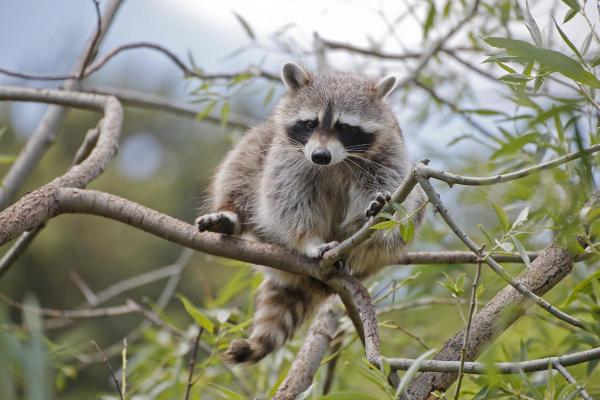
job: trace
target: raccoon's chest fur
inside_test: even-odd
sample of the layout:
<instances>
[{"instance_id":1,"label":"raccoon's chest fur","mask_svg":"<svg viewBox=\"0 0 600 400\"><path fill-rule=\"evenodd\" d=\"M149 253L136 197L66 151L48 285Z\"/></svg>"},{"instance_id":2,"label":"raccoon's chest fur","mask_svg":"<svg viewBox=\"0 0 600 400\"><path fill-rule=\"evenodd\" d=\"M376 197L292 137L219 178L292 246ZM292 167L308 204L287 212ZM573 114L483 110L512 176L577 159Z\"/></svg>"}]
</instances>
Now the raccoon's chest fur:
<instances>
[{"instance_id":1,"label":"raccoon's chest fur","mask_svg":"<svg viewBox=\"0 0 600 400\"><path fill-rule=\"evenodd\" d=\"M297 249L304 240L317 237L326 242L343 239L365 220L364 210L373 194L370 183L358 179L358 175L349 170L347 165L338 165L327 168L321 168L310 165L303 158L284 156L276 151L266 159L258 190L255 225L260 235L273 242L277 242Z\"/></svg>"}]
</instances>

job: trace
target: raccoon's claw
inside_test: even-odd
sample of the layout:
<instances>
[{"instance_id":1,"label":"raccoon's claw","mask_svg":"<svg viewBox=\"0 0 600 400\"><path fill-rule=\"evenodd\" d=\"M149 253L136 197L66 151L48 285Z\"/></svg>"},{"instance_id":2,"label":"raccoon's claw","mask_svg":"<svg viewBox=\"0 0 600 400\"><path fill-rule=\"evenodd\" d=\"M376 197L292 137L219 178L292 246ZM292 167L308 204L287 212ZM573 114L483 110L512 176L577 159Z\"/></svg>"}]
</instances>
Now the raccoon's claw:
<instances>
[{"instance_id":1,"label":"raccoon's claw","mask_svg":"<svg viewBox=\"0 0 600 400\"><path fill-rule=\"evenodd\" d=\"M236 213L229 211L223 211L207 214L199 217L194 221L200 232L208 231L230 235L237 234L241 231L239 219Z\"/></svg>"},{"instance_id":2,"label":"raccoon's claw","mask_svg":"<svg viewBox=\"0 0 600 400\"><path fill-rule=\"evenodd\" d=\"M336 241L331 241L333 242L326 243L322 245L317 248L317 257L318 259L322 259L325 253L340 244Z\"/></svg>"},{"instance_id":3,"label":"raccoon's claw","mask_svg":"<svg viewBox=\"0 0 600 400\"><path fill-rule=\"evenodd\" d=\"M391 200L391 194L388 192L378 192L375 197L375 199L369 205L365 213L368 218L374 216L380 212L387 202Z\"/></svg>"}]
</instances>

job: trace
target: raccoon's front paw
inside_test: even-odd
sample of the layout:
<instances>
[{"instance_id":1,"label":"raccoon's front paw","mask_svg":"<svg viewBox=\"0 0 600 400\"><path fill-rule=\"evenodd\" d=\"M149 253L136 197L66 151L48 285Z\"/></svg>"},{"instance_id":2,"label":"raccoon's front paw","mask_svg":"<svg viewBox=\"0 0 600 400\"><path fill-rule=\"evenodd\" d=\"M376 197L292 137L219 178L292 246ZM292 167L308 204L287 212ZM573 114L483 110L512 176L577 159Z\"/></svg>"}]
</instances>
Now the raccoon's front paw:
<instances>
[{"instance_id":1,"label":"raccoon's front paw","mask_svg":"<svg viewBox=\"0 0 600 400\"><path fill-rule=\"evenodd\" d=\"M326 252L332 249L340 243L336 241L334 241L327 243L311 244L306 247L305 253L309 258L313 258L319 260L323 257Z\"/></svg>"},{"instance_id":2,"label":"raccoon's front paw","mask_svg":"<svg viewBox=\"0 0 600 400\"><path fill-rule=\"evenodd\" d=\"M241 230L241 227L238 215L236 213L229 211L224 211L207 214L199 217L194 221L200 232L208 231L230 235L239 234Z\"/></svg>"},{"instance_id":3,"label":"raccoon's front paw","mask_svg":"<svg viewBox=\"0 0 600 400\"><path fill-rule=\"evenodd\" d=\"M369 205L365 213L367 217L372 217L379 213L383 208L387 202L391 200L391 194L388 192L378 192L375 197L375 199Z\"/></svg>"}]
</instances>

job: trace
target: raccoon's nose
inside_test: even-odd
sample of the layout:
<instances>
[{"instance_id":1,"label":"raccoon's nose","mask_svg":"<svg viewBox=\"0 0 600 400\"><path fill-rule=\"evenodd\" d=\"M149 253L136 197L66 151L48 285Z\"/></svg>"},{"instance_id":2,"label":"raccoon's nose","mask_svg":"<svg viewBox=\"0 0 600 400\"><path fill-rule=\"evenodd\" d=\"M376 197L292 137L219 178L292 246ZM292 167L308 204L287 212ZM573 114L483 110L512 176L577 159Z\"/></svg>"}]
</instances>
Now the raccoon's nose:
<instances>
[{"instance_id":1,"label":"raccoon's nose","mask_svg":"<svg viewBox=\"0 0 600 400\"><path fill-rule=\"evenodd\" d=\"M327 149L323 148L319 148L315 150L314 150L311 156L312 161L316 164L321 165L326 165L330 163L331 161L331 154Z\"/></svg>"}]
</instances>

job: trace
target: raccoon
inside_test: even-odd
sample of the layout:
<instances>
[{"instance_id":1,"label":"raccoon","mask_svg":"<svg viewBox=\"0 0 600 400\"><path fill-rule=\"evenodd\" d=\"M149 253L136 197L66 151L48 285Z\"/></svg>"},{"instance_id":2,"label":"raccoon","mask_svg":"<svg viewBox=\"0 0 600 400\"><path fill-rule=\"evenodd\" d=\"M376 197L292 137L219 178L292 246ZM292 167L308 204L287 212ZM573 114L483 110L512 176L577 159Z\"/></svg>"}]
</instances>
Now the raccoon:
<instances>
[{"instance_id":1,"label":"raccoon","mask_svg":"<svg viewBox=\"0 0 600 400\"><path fill-rule=\"evenodd\" d=\"M288 90L264 123L249 130L242 140L232 149L218 168L211 186L211 201L214 212L197 218L196 223L200 231L210 231L231 235L248 235L257 240L286 246L311 258L319 259L328 250L360 228L381 206L410 170L410 161L397 119L384 99L394 89L395 77L388 77L378 81L352 73L331 71L312 73L293 63L283 65L281 76ZM310 278L258 266L265 276L258 293L251 337L233 341L224 356L230 364L258 361L284 344L312 311L332 293L321 281ZM351 251L345 258L346 268L359 279L364 279L395 259L406 247L398 230L375 233L371 239ZM402 204L409 214L417 210L426 201L423 191L417 187ZM422 221L422 212L416 212L412 219L417 227Z\"/></svg>"}]
</instances>

